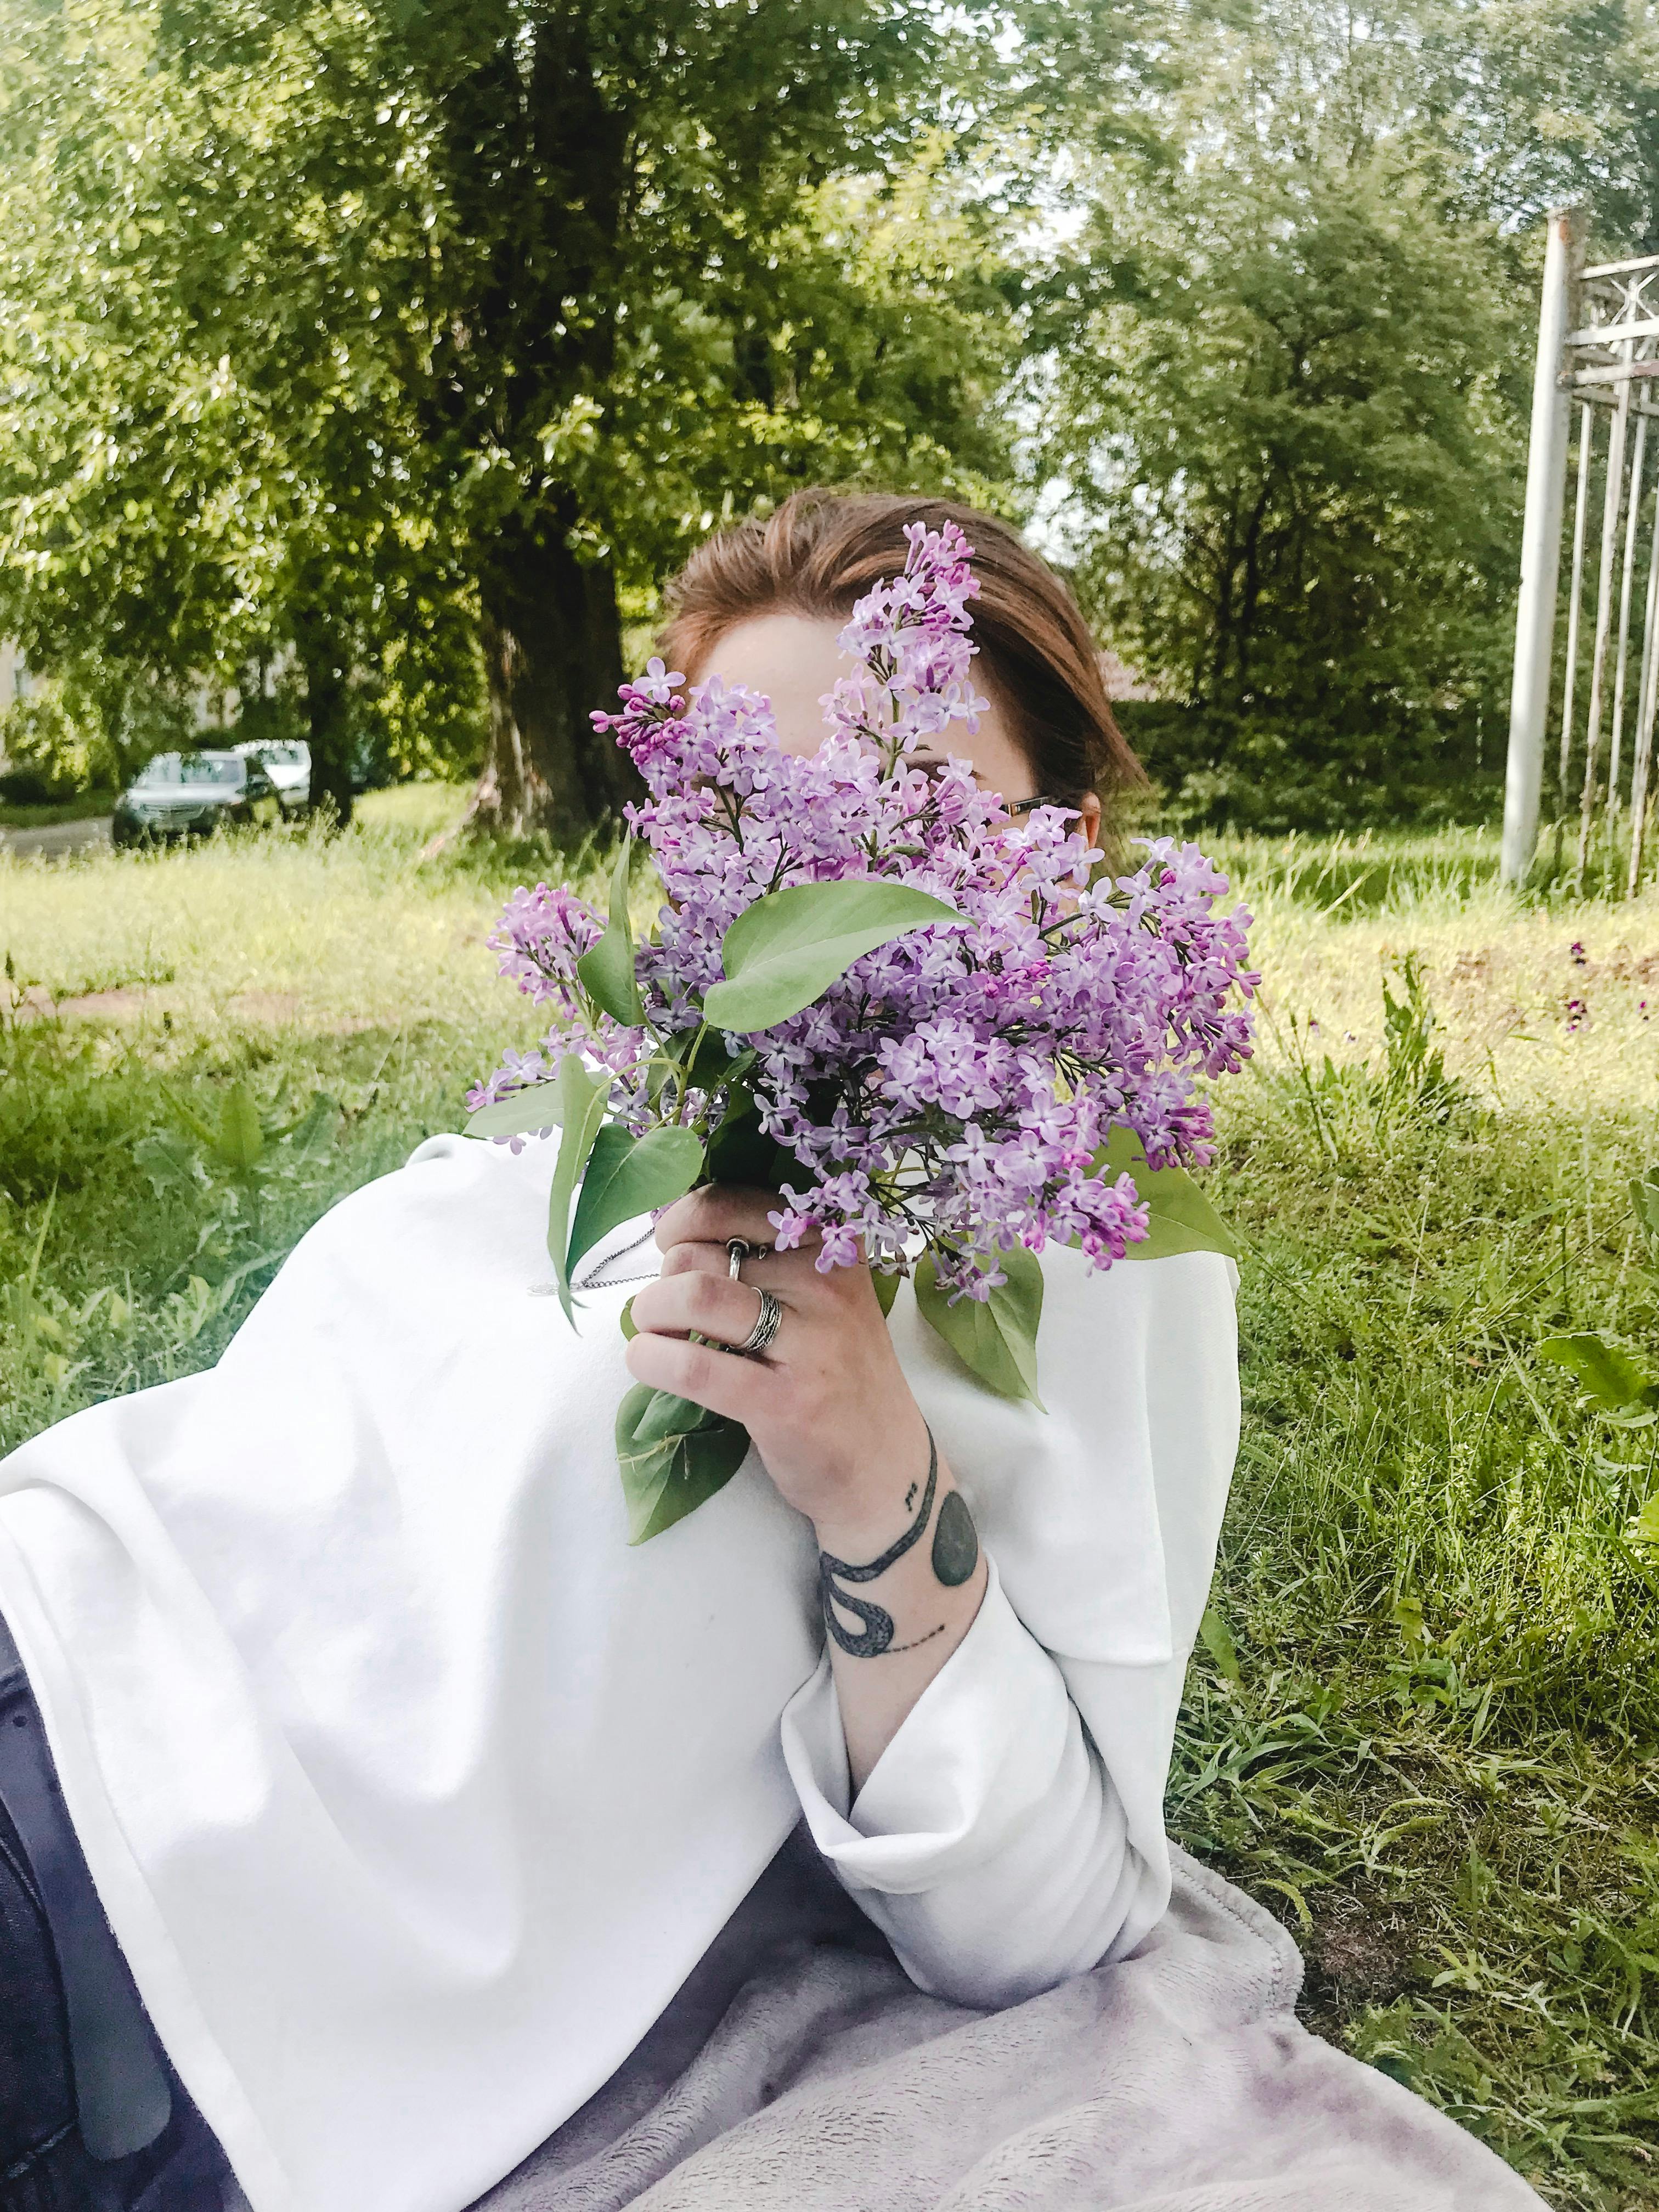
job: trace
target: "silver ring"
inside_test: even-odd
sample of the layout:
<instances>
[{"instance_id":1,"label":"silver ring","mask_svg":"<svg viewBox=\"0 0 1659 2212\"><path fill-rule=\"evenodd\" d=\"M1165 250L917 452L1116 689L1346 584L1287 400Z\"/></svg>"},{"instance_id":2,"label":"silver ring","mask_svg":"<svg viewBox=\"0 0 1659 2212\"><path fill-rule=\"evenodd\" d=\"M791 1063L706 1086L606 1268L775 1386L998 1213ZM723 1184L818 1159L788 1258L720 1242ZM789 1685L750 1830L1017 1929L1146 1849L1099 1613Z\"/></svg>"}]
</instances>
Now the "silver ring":
<instances>
[{"instance_id":1,"label":"silver ring","mask_svg":"<svg viewBox=\"0 0 1659 2212\"><path fill-rule=\"evenodd\" d=\"M750 1285L756 1288L761 1303L757 1319L748 1338L742 1344L731 1347L739 1356L759 1356L769 1347L777 1335L784 1310L779 1300L767 1289L756 1285Z\"/></svg>"},{"instance_id":2,"label":"silver ring","mask_svg":"<svg viewBox=\"0 0 1659 2212\"><path fill-rule=\"evenodd\" d=\"M755 1244L741 1237L727 1239L726 1248L728 1256L728 1279L741 1279L740 1270L744 1261L749 1258L767 1256L773 1251L773 1247L763 1244Z\"/></svg>"}]
</instances>

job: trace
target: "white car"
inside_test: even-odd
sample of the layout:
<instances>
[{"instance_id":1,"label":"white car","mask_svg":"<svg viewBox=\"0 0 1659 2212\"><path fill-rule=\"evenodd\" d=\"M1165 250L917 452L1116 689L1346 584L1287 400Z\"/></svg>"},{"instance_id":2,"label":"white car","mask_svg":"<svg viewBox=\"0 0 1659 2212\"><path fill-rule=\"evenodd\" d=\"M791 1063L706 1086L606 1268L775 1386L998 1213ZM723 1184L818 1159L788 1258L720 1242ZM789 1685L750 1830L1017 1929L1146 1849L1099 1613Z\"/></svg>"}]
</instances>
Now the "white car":
<instances>
[{"instance_id":1,"label":"white car","mask_svg":"<svg viewBox=\"0 0 1659 2212\"><path fill-rule=\"evenodd\" d=\"M284 814L296 813L310 804L311 759L308 744L304 740L254 739L238 744L234 749L239 755L258 760L275 790Z\"/></svg>"}]
</instances>

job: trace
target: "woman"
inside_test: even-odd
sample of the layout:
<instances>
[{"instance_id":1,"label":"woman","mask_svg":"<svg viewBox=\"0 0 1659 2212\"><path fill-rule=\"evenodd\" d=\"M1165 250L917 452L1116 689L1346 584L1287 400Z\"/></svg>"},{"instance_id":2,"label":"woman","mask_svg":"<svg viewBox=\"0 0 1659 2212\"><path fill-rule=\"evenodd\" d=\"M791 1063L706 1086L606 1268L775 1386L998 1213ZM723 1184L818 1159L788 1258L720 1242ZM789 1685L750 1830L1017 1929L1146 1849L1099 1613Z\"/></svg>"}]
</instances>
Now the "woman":
<instances>
[{"instance_id":1,"label":"woman","mask_svg":"<svg viewBox=\"0 0 1659 2212\"><path fill-rule=\"evenodd\" d=\"M548 1297L544 1226L553 1153L444 1137L337 1207L303 1240L214 1370L82 1413L15 1453L0 1478L0 1608L18 1650L0 1755L7 2032L38 2078L21 2112L0 2107L0 2207L252 2204L256 2212L459 2212L577 2111L657 2022L798 1823L922 1989L973 2007L1010 2005L1141 1942L1170 1894L1161 1802L1184 1664L1204 1602L1238 1430L1231 1267L1203 1252L1091 1273L1075 1252L1045 1255L1042 1410L990 1396L919 1322L907 1289L884 1320L868 1273L769 1249L769 1193L708 1190L608 1239L585 1267L580 1334ZM714 672L770 695L784 745L813 750L851 603L904 561L903 522L962 520L977 550L976 677L993 711L950 744L1012 806L1060 800L1091 830L1136 770L1114 726L1086 627L1061 585L1002 525L936 502L807 494L706 545L673 588L664 652L694 679ZM626 1548L610 1426L630 1376L740 1417L757 1449L720 1497L646 1547ZM765 1288L782 1306L776 1340L746 1358ZM629 1293L638 1335L624 1347L617 1316Z\"/></svg>"}]
</instances>

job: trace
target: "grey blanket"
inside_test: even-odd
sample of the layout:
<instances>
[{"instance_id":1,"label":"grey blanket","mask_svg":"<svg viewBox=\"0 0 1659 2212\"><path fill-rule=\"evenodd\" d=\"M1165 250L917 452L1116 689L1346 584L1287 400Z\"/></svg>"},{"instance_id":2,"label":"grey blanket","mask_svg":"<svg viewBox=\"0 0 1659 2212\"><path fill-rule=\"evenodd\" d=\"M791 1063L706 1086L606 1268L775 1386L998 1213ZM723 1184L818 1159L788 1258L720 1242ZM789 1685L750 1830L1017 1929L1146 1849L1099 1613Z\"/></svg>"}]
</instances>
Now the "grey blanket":
<instances>
[{"instance_id":1,"label":"grey blanket","mask_svg":"<svg viewBox=\"0 0 1659 2212\"><path fill-rule=\"evenodd\" d=\"M1542 2201L1490 2151L1394 2081L1309 2034L1293 2016L1303 1963L1286 1932L1243 1893L1179 1851L1170 1914L1135 1954L1002 2013L977 2014L922 1995L799 1842L791 1842L628 2065L479 2205L482 2212L1525 2212Z\"/></svg>"}]
</instances>

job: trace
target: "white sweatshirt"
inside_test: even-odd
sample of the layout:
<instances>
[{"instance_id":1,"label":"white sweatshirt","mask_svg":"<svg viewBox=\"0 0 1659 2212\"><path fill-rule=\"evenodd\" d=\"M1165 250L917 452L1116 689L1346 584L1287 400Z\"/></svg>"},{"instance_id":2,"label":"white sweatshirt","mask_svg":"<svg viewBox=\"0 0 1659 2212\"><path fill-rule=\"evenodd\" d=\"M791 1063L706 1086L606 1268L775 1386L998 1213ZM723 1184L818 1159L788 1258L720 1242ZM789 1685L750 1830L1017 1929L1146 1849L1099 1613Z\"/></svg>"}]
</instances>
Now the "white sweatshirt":
<instances>
[{"instance_id":1,"label":"white sweatshirt","mask_svg":"<svg viewBox=\"0 0 1659 2212\"><path fill-rule=\"evenodd\" d=\"M1075 1253L1048 1254L1038 1364L1046 1413L991 1396L920 1322L907 1289L891 1316L903 1366L977 1522L994 1571L978 1617L849 1807L845 1752L817 1616L813 1538L751 1457L719 1498L648 1545L628 1548L611 1431L627 1382L617 1320L628 1281L588 1293L575 1332L546 1291L545 1211L554 1150L441 1138L334 1209L305 1237L214 1370L82 1413L0 1463L0 1601L40 1700L66 1799L102 1899L159 2033L258 2212L459 2212L563 2122L634 2049L799 1818L921 1985L971 2003L1001 2005L1135 1945L1162 1914L1170 1888L1161 1803L1184 1663L1204 1602L1238 1430L1231 1268L1204 1253L1088 1272ZM650 1247L597 1271L623 1279L655 1261Z\"/></svg>"}]
</instances>

